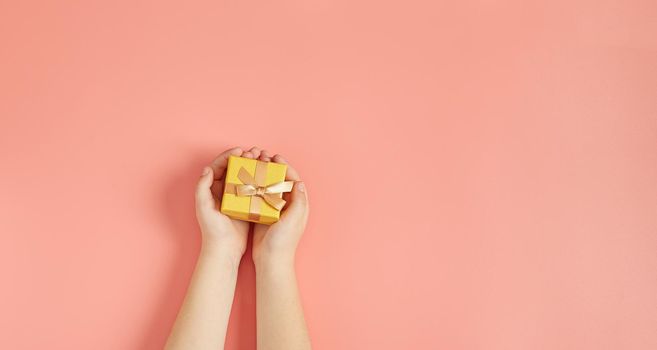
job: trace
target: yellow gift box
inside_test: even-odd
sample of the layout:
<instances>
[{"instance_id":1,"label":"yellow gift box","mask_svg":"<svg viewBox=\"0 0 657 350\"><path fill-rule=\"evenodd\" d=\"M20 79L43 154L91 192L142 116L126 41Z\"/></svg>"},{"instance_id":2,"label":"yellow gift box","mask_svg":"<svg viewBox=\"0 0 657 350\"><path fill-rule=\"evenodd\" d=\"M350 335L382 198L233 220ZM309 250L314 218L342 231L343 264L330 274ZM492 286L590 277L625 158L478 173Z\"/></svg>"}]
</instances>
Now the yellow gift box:
<instances>
[{"instance_id":1,"label":"yellow gift box","mask_svg":"<svg viewBox=\"0 0 657 350\"><path fill-rule=\"evenodd\" d=\"M285 181L287 166L279 163L267 162L242 157L230 156L228 160L227 170L225 178L225 186L221 206L221 212L232 218L264 224L273 224L279 220L281 210L284 206L286 201L282 199L282 193L291 191L294 182Z\"/></svg>"}]
</instances>

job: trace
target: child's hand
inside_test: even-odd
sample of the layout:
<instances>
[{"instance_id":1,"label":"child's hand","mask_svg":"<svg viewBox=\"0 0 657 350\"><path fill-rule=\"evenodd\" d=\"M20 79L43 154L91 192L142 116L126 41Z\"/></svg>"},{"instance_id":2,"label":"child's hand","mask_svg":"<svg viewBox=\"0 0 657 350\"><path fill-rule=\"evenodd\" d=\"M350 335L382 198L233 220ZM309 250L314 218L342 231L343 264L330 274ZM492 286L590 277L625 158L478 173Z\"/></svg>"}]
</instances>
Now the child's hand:
<instances>
[{"instance_id":1,"label":"child's hand","mask_svg":"<svg viewBox=\"0 0 657 350\"><path fill-rule=\"evenodd\" d=\"M256 264L273 262L276 264L293 264L294 258L297 245L305 229L309 210L306 190L304 185L295 169L291 167L285 159L281 155L276 155L272 158L268 155L266 151L261 151L259 155L255 156L262 161L271 161L288 165L287 170L286 180L295 182L292 192L283 196L287 203L281 214L280 220L274 224L270 225L255 224L254 230L253 247L253 259Z\"/></svg>"},{"instance_id":2,"label":"child's hand","mask_svg":"<svg viewBox=\"0 0 657 350\"><path fill-rule=\"evenodd\" d=\"M204 248L219 249L227 253L232 257L239 260L242 256L246 248L249 226L248 222L232 219L220 212L220 199L223 193L225 171L228 159L230 155L253 157L249 152L245 152L240 148L233 148L222 153L208 166L204 168L196 189L196 215L202 234Z\"/></svg>"}]
</instances>

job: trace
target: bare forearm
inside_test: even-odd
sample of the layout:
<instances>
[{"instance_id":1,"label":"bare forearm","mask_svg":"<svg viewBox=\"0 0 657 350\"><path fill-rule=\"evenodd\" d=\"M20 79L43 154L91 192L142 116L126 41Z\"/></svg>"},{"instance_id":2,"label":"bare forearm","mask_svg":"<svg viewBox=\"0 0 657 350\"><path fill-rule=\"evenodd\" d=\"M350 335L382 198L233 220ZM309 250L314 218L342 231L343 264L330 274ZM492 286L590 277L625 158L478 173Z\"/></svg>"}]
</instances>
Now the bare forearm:
<instances>
[{"instance_id":1,"label":"bare forearm","mask_svg":"<svg viewBox=\"0 0 657 350\"><path fill-rule=\"evenodd\" d=\"M187 349L223 349L225 340L227 326L233 300L240 258L218 247L204 246L201 251L187 294L167 343L166 349L170 350Z\"/></svg>"},{"instance_id":2,"label":"bare forearm","mask_svg":"<svg viewBox=\"0 0 657 350\"><path fill-rule=\"evenodd\" d=\"M258 350L302 350L311 349L311 346L298 290L295 272L292 261L267 261L265 262L256 262L257 331L257 342Z\"/></svg>"}]
</instances>

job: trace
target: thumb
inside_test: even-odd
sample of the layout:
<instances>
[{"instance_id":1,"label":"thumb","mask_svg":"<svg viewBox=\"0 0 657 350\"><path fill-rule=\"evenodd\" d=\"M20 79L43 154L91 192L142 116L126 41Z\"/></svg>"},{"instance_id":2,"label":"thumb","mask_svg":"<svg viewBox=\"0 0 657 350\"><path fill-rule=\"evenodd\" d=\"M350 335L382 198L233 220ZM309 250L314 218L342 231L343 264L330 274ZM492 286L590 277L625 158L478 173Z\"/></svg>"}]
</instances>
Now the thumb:
<instances>
[{"instance_id":1,"label":"thumb","mask_svg":"<svg viewBox=\"0 0 657 350\"><path fill-rule=\"evenodd\" d=\"M308 208L308 200L306 188L304 183L300 181L295 182L291 193L289 207L283 212L282 216L286 217L293 216L303 216L307 214Z\"/></svg>"},{"instance_id":2,"label":"thumb","mask_svg":"<svg viewBox=\"0 0 657 350\"><path fill-rule=\"evenodd\" d=\"M204 167L202 174L197 184L196 191L196 205L197 209L212 209L214 206L214 201L211 190L211 187L213 183L213 170L209 167Z\"/></svg>"}]
</instances>

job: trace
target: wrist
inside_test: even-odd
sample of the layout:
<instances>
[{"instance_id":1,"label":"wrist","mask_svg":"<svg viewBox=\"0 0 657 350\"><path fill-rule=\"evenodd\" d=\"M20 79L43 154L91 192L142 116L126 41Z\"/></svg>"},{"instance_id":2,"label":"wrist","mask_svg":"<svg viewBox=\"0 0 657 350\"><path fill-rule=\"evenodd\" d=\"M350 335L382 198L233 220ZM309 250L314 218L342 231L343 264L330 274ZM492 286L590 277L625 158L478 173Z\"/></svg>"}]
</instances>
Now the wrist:
<instances>
[{"instance_id":1,"label":"wrist","mask_svg":"<svg viewBox=\"0 0 657 350\"><path fill-rule=\"evenodd\" d=\"M201 246L201 250L200 255L206 257L214 259L221 259L233 265L238 266L240 262L244 252L241 248L232 246L229 244L221 243L223 242L209 241L204 239Z\"/></svg>"},{"instance_id":2,"label":"wrist","mask_svg":"<svg viewBox=\"0 0 657 350\"><path fill-rule=\"evenodd\" d=\"M254 254L253 257L254 264L257 270L269 269L284 270L294 270L294 261L295 259L294 254L276 253L261 253L257 254Z\"/></svg>"}]
</instances>

